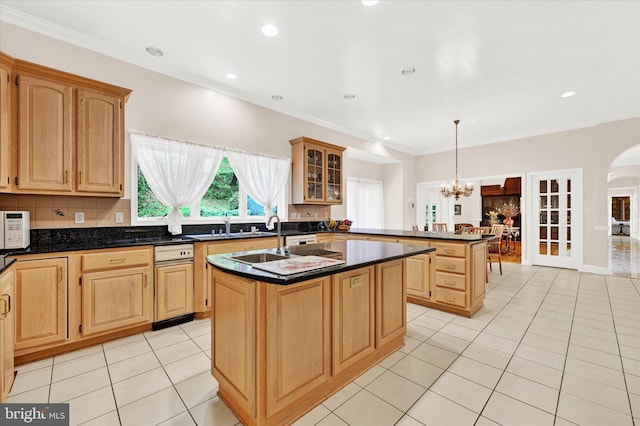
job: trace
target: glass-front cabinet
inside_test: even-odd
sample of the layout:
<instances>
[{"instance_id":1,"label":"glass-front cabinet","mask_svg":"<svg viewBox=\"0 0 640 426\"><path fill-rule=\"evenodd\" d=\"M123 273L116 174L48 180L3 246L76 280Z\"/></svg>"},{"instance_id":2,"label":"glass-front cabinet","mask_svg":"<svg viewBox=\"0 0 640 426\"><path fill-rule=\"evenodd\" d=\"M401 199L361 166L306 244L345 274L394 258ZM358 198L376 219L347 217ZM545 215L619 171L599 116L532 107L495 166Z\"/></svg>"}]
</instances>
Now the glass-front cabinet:
<instances>
[{"instance_id":1,"label":"glass-front cabinet","mask_svg":"<svg viewBox=\"0 0 640 426\"><path fill-rule=\"evenodd\" d=\"M345 148L305 137L301 137L291 141L293 166L292 173L292 204L342 204L344 194L342 154Z\"/></svg>"}]
</instances>

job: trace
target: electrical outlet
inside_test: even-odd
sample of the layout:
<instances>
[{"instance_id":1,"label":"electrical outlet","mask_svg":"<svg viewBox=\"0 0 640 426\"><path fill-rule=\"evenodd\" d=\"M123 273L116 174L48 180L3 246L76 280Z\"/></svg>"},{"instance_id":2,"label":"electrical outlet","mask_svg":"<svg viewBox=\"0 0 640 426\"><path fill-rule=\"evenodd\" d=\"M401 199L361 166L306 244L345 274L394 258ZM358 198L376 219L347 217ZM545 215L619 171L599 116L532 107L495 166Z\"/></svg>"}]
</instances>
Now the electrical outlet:
<instances>
[{"instance_id":1,"label":"electrical outlet","mask_svg":"<svg viewBox=\"0 0 640 426\"><path fill-rule=\"evenodd\" d=\"M124 223L124 217L123 212L116 212L115 215L115 223L120 224Z\"/></svg>"},{"instance_id":2,"label":"electrical outlet","mask_svg":"<svg viewBox=\"0 0 640 426\"><path fill-rule=\"evenodd\" d=\"M84 212L75 212L75 223L78 224L83 224L84 222Z\"/></svg>"}]
</instances>

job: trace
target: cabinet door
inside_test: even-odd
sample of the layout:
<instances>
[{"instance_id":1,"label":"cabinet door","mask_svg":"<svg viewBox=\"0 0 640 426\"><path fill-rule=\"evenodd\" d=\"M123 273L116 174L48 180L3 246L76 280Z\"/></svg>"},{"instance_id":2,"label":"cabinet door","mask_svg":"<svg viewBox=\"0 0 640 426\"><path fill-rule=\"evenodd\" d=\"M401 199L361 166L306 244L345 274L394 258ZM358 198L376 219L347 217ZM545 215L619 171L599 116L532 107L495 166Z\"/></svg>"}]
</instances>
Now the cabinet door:
<instances>
[{"instance_id":1,"label":"cabinet door","mask_svg":"<svg viewBox=\"0 0 640 426\"><path fill-rule=\"evenodd\" d=\"M402 259L376 265L376 347L380 347L395 338L403 336L406 332L406 284L404 272L405 270L404 264Z\"/></svg>"},{"instance_id":2,"label":"cabinet door","mask_svg":"<svg viewBox=\"0 0 640 426\"><path fill-rule=\"evenodd\" d=\"M11 388L14 378L14 350L15 328L15 306L14 275L13 271L9 271L0 278L0 300L2 300L0 316L0 341L2 345L0 352L0 402L4 402Z\"/></svg>"},{"instance_id":3,"label":"cabinet door","mask_svg":"<svg viewBox=\"0 0 640 426\"><path fill-rule=\"evenodd\" d=\"M413 296L428 300L431 298L431 288L433 267L431 261L431 255L427 254L420 254L422 255L413 256L406 259L406 277L407 293L409 296Z\"/></svg>"},{"instance_id":4,"label":"cabinet door","mask_svg":"<svg viewBox=\"0 0 640 426\"><path fill-rule=\"evenodd\" d=\"M89 90L77 89L77 96L77 185L77 191L88 192L96 192L123 196L123 145L121 124L121 100L117 97Z\"/></svg>"},{"instance_id":5,"label":"cabinet door","mask_svg":"<svg viewBox=\"0 0 640 426\"><path fill-rule=\"evenodd\" d=\"M180 264L170 265L156 267L156 308L155 320L159 321L188 314L193 312L194 299L193 298L193 262Z\"/></svg>"},{"instance_id":6,"label":"cabinet door","mask_svg":"<svg viewBox=\"0 0 640 426\"><path fill-rule=\"evenodd\" d=\"M18 182L17 186L19 190L41 190L67 192L73 190L72 173L72 119L73 115L72 98L72 87L23 74L19 76L18 101Z\"/></svg>"},{"instance_id":7,"label":"cabinet door","mask_svg":"<svg viewBox=\"0 0 640 426\"><path fill-rule=\"evenodd\" d=\"M15 350L30 348L48 344L63 342L67 339L67 258L59 258L19 261L14 265L15 275L16 310L15 345Z\"/></svg>"},{"instance_id":8,"label":"cabinet door","mask_svg":"<svg viewBox=\"0 0 640 426\"><path fill-rule=\"evenodd\" d=\"M305 168L305 202L324 202L325 198L325 188L323 179L325 171L325 158L323 149L312 145L305 145L304 154Z\"/></svg>"},{"instance_id":9,"label":"cabinet door","mask_svg":"<svg viewBox=\"0 0 640 426\"><path fill-rule=\"evenodd\" d=\"M340 151L329 149L325 149L326 161L326 191L325 202L333 204L341 204L343 199L343 189L342 154Z\"/></svg>"},{"instance_id":10,"label":"cabinet door","mask_svg":"<svg viewBox=\"0 0 640 426\"><path fill-rule=\"evenodd\" d=\"M0 64L0 192L7 192L11 189L10 180L10 89L9 79L10 77L10 70L4 66Z\"/></svg>"},{"instance_id":11,"label":"cabinet door","mask_svg":"<svg viewBox=\"0 0 640 426\"><path fill-rule=\"evenodd\" d=\"M373 352L375 347L375 304L374 267L369 267L343 273L333 276L333 347L333 371L334 375L352 365Z\"/></svg>"},{"instance_id":12,"label":"cabinet door","mask_svg":"<svg viewBox=\"0 0 640 426\"><path fill-rule=\"evenodd\" d=\"M82 335L86 336L129 326L141 325L152 321L152 308L153 288L150 282L151 272L151 267L141 267L119 270L114 270L82 274Z\"/></svg>"},{"instance_id":13,"label":"cabinet door","mask_svg":"<svg viewBox=\"0 0 640 426\"><path fill-rule=\"evenodd\" d=\"M325 383L330 377L331 353L330 349L331 323L330 298L330 278L326 277L290 286L266 285L267 296L266 347L267 417L271 416Z\"/></svg>"}]
</instances>

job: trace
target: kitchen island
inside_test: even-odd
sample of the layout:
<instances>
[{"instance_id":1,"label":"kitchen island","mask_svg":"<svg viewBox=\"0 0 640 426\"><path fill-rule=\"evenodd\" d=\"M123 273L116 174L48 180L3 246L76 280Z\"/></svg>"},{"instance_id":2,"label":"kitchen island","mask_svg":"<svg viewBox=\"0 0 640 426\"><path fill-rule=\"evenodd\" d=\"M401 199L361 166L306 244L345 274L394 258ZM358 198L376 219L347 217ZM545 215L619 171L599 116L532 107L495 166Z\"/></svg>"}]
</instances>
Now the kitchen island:
<instances>
[{"instance_id":1,"label":"kitchen island","mask_svg":"<svg viewBox=\"0 0 640 426\"><path fill-rule=\"evenodd\" d=\"M270 272L262 265L239 262L229 257L269 253L275 254L273 249L206 257L211 267L213 290L212 339L212 373L219 383L218 394L245 425L277 425L290 424L384 358L402 346L406 327L406 259L433 251L431 247L392 243L355 240L295 248L292 256L323 255L338 261L336 265L283 275Z\"/></svg>"}]
</instances>

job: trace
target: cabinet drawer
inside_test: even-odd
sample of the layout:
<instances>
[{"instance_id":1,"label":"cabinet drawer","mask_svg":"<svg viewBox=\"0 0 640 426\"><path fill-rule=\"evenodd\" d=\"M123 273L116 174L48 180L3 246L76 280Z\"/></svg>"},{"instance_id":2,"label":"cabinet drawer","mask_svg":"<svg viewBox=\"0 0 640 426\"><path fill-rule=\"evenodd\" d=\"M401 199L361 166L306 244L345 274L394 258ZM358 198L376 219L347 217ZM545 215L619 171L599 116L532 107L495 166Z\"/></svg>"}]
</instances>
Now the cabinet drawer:
<instances>
[{"instance_id":1,"label":"cabinet drawer","mask_svg":"<svg viewBox=\"0 0 640 426\"><path fill-rule=\"evenodd\" d=\"M440 256L465 257L465 245L461 244L441 243L435 243L436 251L436 255Z\"/></svg>"},{"instance_id":2,"label":"cabinet drawer","mask_svg":"<svg viewBox=\"0 0 640 426\"><path fill-rule=\"evenodd\" d=\"M457 306L462 308L466 308L466 293L462 291L448 289L436 287L435 292L435 300L438 302Z\"/></svg>"},{"instance_id":3,"label":"cabinet drawer","mask_svg":"<svg viewBox=\"0 0 640 426\"><path fill-rule=\"evenodd\" d=\"M128 267L136 265L146 265L151 263L151 250L132 250L130 251L124 251L88 254L82 255L82 271Z\"/></svg>"},{"instance_id":4,"label":"cabinet drawer","mask_svg":"<svg viewBox=\"0 0 640 426\"><path fill-rule=\"evenodd\" d=\"M451 288L461 290L466 290L466 277L463 275L452 274L443 272L436 272L435 277L435 281L437 286Z\"/></svg>"},{"instance_id":5,"label":"cabinet drawer","mask_svg":"<svg viewBox=\"0 0 640 426\"><path fill-rule=\"evenodd\" d=\"M465 268L466 264L466 259L443 257L438 255L436 258L436 270L439 271L450 272L464 274L466 270Z\"/></svg>"}]
</instances>

